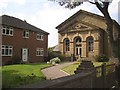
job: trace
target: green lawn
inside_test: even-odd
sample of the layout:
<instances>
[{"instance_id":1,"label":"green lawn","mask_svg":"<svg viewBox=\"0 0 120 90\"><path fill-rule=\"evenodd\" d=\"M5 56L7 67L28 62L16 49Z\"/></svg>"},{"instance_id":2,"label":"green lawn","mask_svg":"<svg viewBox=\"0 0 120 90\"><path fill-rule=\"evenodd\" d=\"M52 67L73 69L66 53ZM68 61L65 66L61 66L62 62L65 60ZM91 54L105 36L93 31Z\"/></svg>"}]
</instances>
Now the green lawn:
<instances>
[{"instance_id":1,"label":"green lawn","mask_svg":"<svg viewBox=\"0 0 120 90\"><path fill-rule=\"evenodd\" d=\"M44 80L45 80L45 76L43 74L40 69L50 66L49 64L41 63L39 64L25 64L11 65L3 66L2 69L2 86L3 88L7 88L16 87L21 85L25 85L29 84L34 83L41 80L41 81Z\"/></svg>"},{"instance_id":2,"label":"green lawn","mask_svg":"<svg viewBox=\"0 0 120 90\"><path fill-rule=\"evenodd\" d=\"M74 75L74 72L81 62L75 62L74 64L67 66L61 69L66 72L67 72L67 73L72 75L73 73ZM102 65L103 62L93 62L93 65L96 67Z\"/></svg>"}]
</instances>

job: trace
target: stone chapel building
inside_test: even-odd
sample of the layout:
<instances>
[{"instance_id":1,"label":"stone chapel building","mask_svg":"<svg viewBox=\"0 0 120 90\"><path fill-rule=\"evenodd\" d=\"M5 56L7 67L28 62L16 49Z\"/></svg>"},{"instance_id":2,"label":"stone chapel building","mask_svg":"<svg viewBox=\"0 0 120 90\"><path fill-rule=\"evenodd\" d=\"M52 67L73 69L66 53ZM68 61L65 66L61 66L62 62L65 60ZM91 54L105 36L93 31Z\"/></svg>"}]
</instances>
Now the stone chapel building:
<instances>
[{"instance_id":1,"label":"stone chapel building","mask_svg":"<svg viewBox=\"0 0 120 90\"><path fill-rule=\"evenodd\" d=\"M68 57L71 57L69 56L74 55L76 58L81 57L88 58L92 58L97 55L104 54L108 56L110 56L111 55L110 50L109 46L108 48L107 33L107 26L105 22L105 20L103 16L98 15L82 10L79 11L69 18L56 27L57 30L58 28L58 47L60 52L64 55ZM117 34L119 32L114 32L115 37L116 35L115 40L118 37ZM117 21L113 20L114 22L114 27ZM114 28L116 29L115 26Z\"/></svg>"}]
</instances>

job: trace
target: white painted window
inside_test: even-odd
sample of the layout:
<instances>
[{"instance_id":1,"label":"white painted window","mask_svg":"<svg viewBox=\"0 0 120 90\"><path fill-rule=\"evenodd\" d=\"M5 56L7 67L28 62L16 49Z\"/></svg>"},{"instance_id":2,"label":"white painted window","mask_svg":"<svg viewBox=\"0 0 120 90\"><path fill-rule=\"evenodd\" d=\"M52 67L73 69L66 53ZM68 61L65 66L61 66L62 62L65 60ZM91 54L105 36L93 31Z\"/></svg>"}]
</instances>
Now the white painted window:
<instances>
[{"instance_id":1,"label":"white painted window","mask_svg":"<svg viewBox=\"0 0 120 90\"><path fill-rule=\"evenodd\" d=\"M13 50L13 46L9 45L2 45L2 56L12 56Z\"/></svg>"},{"instance_id":2,"label":"white painted window","mask_svg":"<svg viewBox=\"0 0 120 90\"><path fill-rule=\"evenodd\" d=\"M24 31L23 36L25 38L29 38L29 31Z\"/></svg>"},{"instance_id":3,"label":"white painted window","mask_svg":"<svg viewBox=\"0 0 120 90\"><path fill-rule=\"evenodd\" d=\"M3 26L2 31L3 36L4 35L13 36L13 31L15 30L11 27L7 26Z\"/></svg>"},{"instance_id":4,"label":"white painted window","mask_svg":"<svg viewBox=\"0 0 120 90\"><path fill-rule=\"evenodd\" d=\"M37 33L36 38L38 40L43 40L43 36L45 36L41 33Z\"/></svg>"},{"instance_id":5,"label":"white painted window","mask_svg":"<svg viewBox=\"0 0 120 90\"><path fill-rule=\"evenodd\" d=\"M43 56L44 54L44 49L42 48L36 48L36 56Z\"/></svg>"}]
</instances>

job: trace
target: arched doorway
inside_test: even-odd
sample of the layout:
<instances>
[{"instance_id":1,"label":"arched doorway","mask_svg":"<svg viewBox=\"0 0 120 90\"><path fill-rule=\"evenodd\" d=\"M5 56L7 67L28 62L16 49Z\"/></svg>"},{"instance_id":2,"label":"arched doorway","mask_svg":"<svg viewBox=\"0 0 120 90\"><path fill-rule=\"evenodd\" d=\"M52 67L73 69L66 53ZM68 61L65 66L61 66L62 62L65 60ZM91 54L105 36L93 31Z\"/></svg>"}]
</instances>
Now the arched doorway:
<instances>
[{"instance_id":1,"label":"arched doorway","mask_svg":"<svg viewBox=\"0 0 120 90\"><path fill-rule=\"evenodd\" d=\"M82 41L80 37L76 37L74 40L74 50L75 54L74 52L76 59L77 59L81 57L82 53Z\"/></svg>"}]
</instances>

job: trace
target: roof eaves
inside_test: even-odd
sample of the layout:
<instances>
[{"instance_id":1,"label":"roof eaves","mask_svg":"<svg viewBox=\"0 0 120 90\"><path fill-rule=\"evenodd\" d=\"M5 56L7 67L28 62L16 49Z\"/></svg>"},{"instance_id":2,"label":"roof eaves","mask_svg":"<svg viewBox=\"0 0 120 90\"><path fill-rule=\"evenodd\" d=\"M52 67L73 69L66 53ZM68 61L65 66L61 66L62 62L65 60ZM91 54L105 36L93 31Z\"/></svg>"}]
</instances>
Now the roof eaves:
<instances>
[{"instance_id":1,"label":"roof eaves","mask_svg":"<svg viewBox=\"0 0 120 90\"><path fill-rule=\"evenodd\" d=\"M22 21L21 19L11 16L5 15L0 16L2 17L2 24L11 26L15 27L29 30L34 31L40 32L45 34L49 34L49 33L34 26L30 24L25 21ZM13 23L10 23L11 22Z\"/></svg>"}]
</instances>

